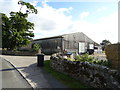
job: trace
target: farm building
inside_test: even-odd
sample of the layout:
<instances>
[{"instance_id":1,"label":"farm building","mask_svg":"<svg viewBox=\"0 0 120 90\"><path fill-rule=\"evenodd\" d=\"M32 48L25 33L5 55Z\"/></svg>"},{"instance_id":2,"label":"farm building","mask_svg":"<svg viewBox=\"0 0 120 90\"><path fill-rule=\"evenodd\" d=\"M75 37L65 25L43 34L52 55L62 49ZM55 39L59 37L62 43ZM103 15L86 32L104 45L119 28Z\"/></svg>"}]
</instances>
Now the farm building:
<instances>
[{"instance_id":1,"label":"farm building","mask_svg":"<svg viewBox=\"0 0 120 90\"><path fill-rule=\"evenodd\" d=\"M47 54L51 54L56 53L61 51L62 52L64 51L76 53L84 53L88 51L89 50L94 50L94 47L97 46L98 46L98 44L88 37L83 33L82 32L78 32L76 33L66 34L52 37L37 39L32 41L32 44L36 43L40 44L40 45L42 49L42 53Z\"/></svg>"}]
</instances>

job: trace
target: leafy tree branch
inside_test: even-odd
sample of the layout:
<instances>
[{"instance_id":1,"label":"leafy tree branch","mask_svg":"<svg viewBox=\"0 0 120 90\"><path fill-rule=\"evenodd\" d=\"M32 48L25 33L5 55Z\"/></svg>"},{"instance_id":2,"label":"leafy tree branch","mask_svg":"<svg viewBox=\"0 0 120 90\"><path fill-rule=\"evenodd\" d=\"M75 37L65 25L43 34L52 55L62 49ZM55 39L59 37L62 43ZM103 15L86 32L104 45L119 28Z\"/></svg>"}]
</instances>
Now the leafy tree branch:
<instances>
[{"instance_id":1,"label":"leafy tree branch","mask_svg":"<svg viewBox=\"0 0 120 90\"><path fill-rule=\"evenodd\" d=\"M31 41L32 37L34 37L34 34L32 30L34 30L34 23L32 23L27 20L28 16L30 13L34 13L37 14L37 9L35 9L35 7L29 3L23 2L24 1L20 1L17 3L21 5L21 7L19 12L10 12L10 17L8 17L4 14L2 14L2 46L3 50L5 48L8 50L13 50L18 48L19 47L29 44ZM22 13L21 10L23 6L26 6L27 8L26 13Z\"/></svg>"}]
</instances>

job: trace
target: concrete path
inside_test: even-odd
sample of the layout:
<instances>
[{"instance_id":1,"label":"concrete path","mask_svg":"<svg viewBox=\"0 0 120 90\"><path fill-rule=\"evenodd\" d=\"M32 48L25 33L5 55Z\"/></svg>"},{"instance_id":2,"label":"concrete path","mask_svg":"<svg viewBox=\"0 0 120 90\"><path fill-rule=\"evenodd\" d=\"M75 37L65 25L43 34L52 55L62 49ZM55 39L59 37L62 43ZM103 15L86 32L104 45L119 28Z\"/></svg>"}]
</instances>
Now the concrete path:
<instances>
[{"instance_id":1,"label":"concrete path","mask_svg":"<svg viewBox=\"0 0 120 90\"><path fill-rule=\"evenodd\" d=\"M39 67L37 67L37 57L35 56L14 56L2 55L1 57L5 59L15 66L18 70L23 76L30 84L33 88L66 88L66 86L65 86L58 81L53 77L43 70L43 68ZM48 55L46 58L45 56L45 59L49 59Z\"/></svg>"}]
</instances>

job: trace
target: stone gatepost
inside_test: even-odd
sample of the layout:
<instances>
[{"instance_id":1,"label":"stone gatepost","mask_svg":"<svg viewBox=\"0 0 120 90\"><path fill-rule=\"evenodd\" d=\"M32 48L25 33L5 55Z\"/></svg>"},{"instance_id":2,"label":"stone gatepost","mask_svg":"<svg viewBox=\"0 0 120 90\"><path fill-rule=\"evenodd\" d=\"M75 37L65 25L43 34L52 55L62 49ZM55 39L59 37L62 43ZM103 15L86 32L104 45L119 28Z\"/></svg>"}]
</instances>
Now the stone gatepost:
<instances>
[{"instance_id":1,"label":"stone gatepost","mask_svg":"<svg viewBox=\"0 0 120 90\"><path fill-rule=\"evenodd\" d=\"M105 53L107 58L111 63L111 68L114 69L120 70L120 43L116 44L114 44L108 45L105 49Z\"/></svg>"}]
</instances>

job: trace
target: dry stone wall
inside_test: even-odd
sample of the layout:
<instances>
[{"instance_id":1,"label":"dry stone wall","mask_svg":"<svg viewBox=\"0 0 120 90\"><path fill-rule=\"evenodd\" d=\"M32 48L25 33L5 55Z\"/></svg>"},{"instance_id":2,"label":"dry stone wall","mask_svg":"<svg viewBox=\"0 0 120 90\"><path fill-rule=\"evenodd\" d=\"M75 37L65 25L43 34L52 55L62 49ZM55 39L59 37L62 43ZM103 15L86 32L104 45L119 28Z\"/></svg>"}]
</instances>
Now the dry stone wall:
<instances>
[{"instance_id":1,"label":"dry stone wall","mask_svg":"<svg viewBox=\"0 0 120 90\"><path fill-rule=\"evenodd\" d=\"M112 70L104 66L97 65L90 63L86 62L74 61L75 62L67 60L61 58L63 57L59 56L51 56L50 65L53 69L57 69L56 70L72 77L81 82L94 87L97 88L120 88L120 83L118 79L120 79L120 74L118 70Z\"/></svg>"},{"instance_id":2,"label":"dry stone wall","mask_svg":"<svg viewBox=\"0 0 120 90\"><path fill-rule=\"evenodd\" d=\"M35 52L31 51L32 52L28 51L11 51L3 50L1 51L3 55L12 55L25 56L34 56L38 54L38 52L33 51Z\"/></svg>"}]
</instances>

